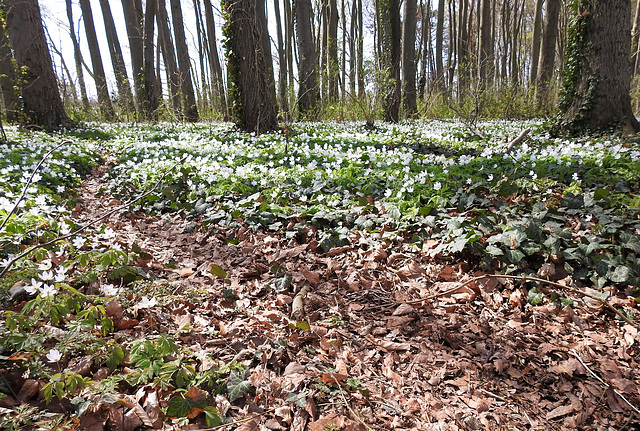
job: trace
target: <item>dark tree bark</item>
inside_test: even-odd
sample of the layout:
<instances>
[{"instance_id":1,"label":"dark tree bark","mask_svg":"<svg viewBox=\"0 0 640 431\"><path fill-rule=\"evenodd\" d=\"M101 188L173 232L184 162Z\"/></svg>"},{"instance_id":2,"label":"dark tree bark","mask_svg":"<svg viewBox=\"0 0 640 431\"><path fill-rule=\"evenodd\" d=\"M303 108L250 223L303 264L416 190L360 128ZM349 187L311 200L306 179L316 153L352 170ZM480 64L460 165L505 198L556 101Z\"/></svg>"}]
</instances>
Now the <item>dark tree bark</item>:
<instances>
[{"instance_id":1,"label":"dark tree bark","mask_svg":"<svg viewBox=\"0 0 640 431\"><path fill-rule=\"evenodd\" d=\"M92 12L89 0L80 0L80 2L91 60L93 71L93 77L96 87L99 105L101 113L107 121L113 121L117 119L109 94L106 82L104 68L99 48Z\"/></svg>"},{"instance_id":2,"label":"dark tree bark","mask_svg":"<svg viewBox=\"0 0 640 431\"><path fill-rule=\"evenodd\" d=\"M480 14L480 37L478 65L478 75L480 88L484 89L486 86L488 71L491 67L492 60L490 56L492 45L493 45L492 34L491 4L490 0L481 0L479 12Z\"/></svg>"},{"instance_id":3,"label":"dark tree bark","mask_svg":"<svg viewBox=\"0 0 640 431\"><path fill-rule=\"evenodd\" d=\"M72 122L65 112L60 96L57 82L47 44L37 0L5 0L4 4L6 20L10 39L17 65L23 71L20 77L22 85L22 95L24 119L27 123L36 125L49 129L56 129L62 126L73 126Z\"/></svg>"},{"instance_id":4,"label":"dark tree bark","mask_svg":"<svg viewBox=\"0 0 640 431\"><path fill-rule=\"evenodd\" d=\"M165 0L157 0L158 4L157 15L156 19L158 26L158 44L161 50L165 66L171 102L174 113L179 120L184 119L181 100L181 76L176 59L176 55L173 42L171 35L166 7Z\"/></svg>"},{"instance_id":5,"label":"dark tree bark","mask_svg":"<svg viewBox=\"0 0 640 431\"><path fill-rule=\"evenodd\" d=\"M546 16L541 51L541 55L536 90L536 96L539 107L543 107L547 102L549 95L549 89L554 69L556 48L556 42L558 34L558 24L560 9L562 4L561 0L547 0Z\"/></svg>"},{"instance_id":6,"label":"dark tree bark","mask_svg":"<svg viewBox=\"0 0 640 431\"><path fill-rule=\"evenodd\" d=\"M265 43L269 36L265 31L267 23L263 21L265 4L263 0L224 0L223 5L223 12L226 18L227 53L229 73L237 125L242 130L259 133L275 130L278 126L277 119L277 105L275 99L275 89L273 76L269 76L269 70L265 57Z\"/></svg>"},{"instance_id":7,"label":"dark tree bark","mask_svg":"<svg viewBox=\"0 0 640 431\"><path fill-rule=\"evenodd\" d=\"M328 90L328 96L329 102L335 102L338 97L338 79L340 75L338 57L338 19L337 0L328 0L327 6L327 43L326 50L327 54Z\"/></svg>"},{"instance_id":8,"label":"dark tree bark","mask_svg":"<svg viewBox=\"0 0 640 431\"><path fill-rule=\"evenodd\" d=\"M382 46L380 63L382 68L387 74L384 85L386 93L385 98L385 121L394 122L399 122L399 112L401 97L400 65L401 55L401 37L400 4L400 0L377 0L376 5L377 13L380 24L379 28L381 34Z\"/></svg>"},{"instance_id":9,"label":"dark tree bark","mask_svg":"<svg viewBox=\"0 0 640 431\"><path fill-rule=\"evenodd\" d=\"M416 71L415 56L417 0L405 0L405 17L402 42L402 66L404 94L404 108L408 116L413 116L417 113L416 90Z\"/></svg>"},{"instance_id":10,"label":"dark tree bark","mask_svg":"<svg viewBox=\"0 0 640 431\"><path fill-rule=\"evenodd\" d=\"M74 48L74 56L76 72L83 107L85 110L89 110L90 106L85 85L83 69L83 60L79 44L75 32L75 26L73 18L71 0L66 0L66 5L67 15L69 22L69 32Z\"/></svg>"},{"instance_id":11,"label":"dark tree bark","mask_svg":"<svg viewBox=\"0 0 640 431\"><path fill-rule=\"evenodd\" d=\"M157 7L157 0L147 0L145 8L144 21L143 46L143 108L146 118L157 121L160 95L160 89L154 68L154 29L155 15Z\"/></svg>"},{"instance_id":12,"label":"dark tree bark","mask_svg":"<svg viewBox=\"0 0 640 431\"><path fill-rule=\"evenodd\" d=\"M141 0L122 0L122 3L130 49L134 89L136 105L139 112L143 111L144 101L144 63L143 34L141 25L143 17Z\"/></svg>"},{"instance_id":13,"label":"dark tree bark","mask_svg":"<svg viewBox=\"0 0 640 431\"><path fill-rule=\"evenodd\" d=\"M299 72L299 83L298 108L300 113L303 118L313 118L317 113L317 108L319 97L317 78L316 59L316 52L314 48L313 41L311 21L312 8L310 0L296 0L294 4L296 20L296 30L298 41L298 47L300 59Z\"/></svg>"},{"instance_id":14,"label":"dark tree bark","mask_svg":"<svg viewBox=\"0 0 640 431\"><path fill-rule=\"evenodd\" d=\"M536 0L535 5L532 40L531 61L530 75L529 80L531 85L535 85L537 81L541 45L542 25L542 7L545 0Z\"/></svg>"},{"instance_id":15,"label":"dark tree bark","mask_svg":"<svg viewBox=\"0 0 640 431\"><path fill-rule=\"evenodd\" d=\"M0 87L5 110L5 114L7 122L15 122L19 120L19 112L21 107L19 95L14 88L18 82L17 76L13 62L13 56L11 52L9 40L4 28L0 30Z\"/></svg>"},{"instance_id":16,"label":"dark tree bark","mask_svg":"<svg viewBox=\"0 0 640 431\"><path fill-rule=\"evenodd\" d=\"M106 35L117 85L119 97L122 101L126 112L135 114L135 108L133 98L121 48L111 10L108 0L99 0L105 25Z\"/></svg>"},{"instance_id":17,"label":"dark tree bark","mask_svg":"<svg viewBox=\"0 0 640 431\"><path fill-rule=\"evenodd\" d=\"M630 50L631 44L630 23L631 6L629 0L591 0L580 2L576 16L572 17L572 24L569 35L560 104L560 117L556 125L556 131L565 134L583 134L589 131L616 128L627 134L632 134L640 131L640 126L631 109L630 84L632 71Z\"/></svg>"},{"instance_id":18,"label":"dark tree bark","mask_svg":"<svg viewBox=\"0 0 640 431\"><path fill-rule=\"evenodd\" d=\"M437 88L441 90L443 89L444 79L444 72L442 52L443 52L444 36L445 3L445 0L438 0L438 6L436 26L436 38L435 55Z\"/></svg>"},{"instance_id":19,"label":"dark tree bark","mask_svg":"<svg viewBox=\"0 0 640 431\"><path fill-rule=\"evenodd\" d=\"M175 42L179 67L180 79L180 85L184 109L185 120L192 122L198 121L199 117L192 79L191 67L185 33L180 0L170 0L172 20L175 37Z\"/></svg>"},{"instance_id":20,"label":"dark tree bark","mask_svg":"<svg viewBox=\"0 0 640 431\"><path fill-rule=\"evenodd\" d=\"M205 12L205 20L207 29L209 58L209 65L213 87L218 104L226 119L228 115L226 96L226 92L218 53L216 39L215 25L212 5L210 0L204 0Z\"/></svg>"},{"instance_id":21,"label":"dark tree bark","mask_svg":"<svg viewBox=\"0 0 640 431\"><path fill-rule=\"evenodd\" d=\"M278 100L281 111L284 117L288 119L288 110L289 112L287 93L288 86L287 85L287 63L286 54L287 54L285 46L282 22L280 11L280 0L274 0L274 10L276 22L278 60L279 62L278 91Z\"/></svg>"}]
</instances>

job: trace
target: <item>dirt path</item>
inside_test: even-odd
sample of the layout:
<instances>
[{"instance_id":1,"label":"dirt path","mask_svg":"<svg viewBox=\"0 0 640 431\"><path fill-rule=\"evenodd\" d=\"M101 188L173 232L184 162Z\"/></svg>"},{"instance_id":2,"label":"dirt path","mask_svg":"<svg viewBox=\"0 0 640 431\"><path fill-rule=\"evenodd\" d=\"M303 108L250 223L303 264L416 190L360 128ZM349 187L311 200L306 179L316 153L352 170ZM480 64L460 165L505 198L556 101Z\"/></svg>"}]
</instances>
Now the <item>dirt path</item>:
<instances>
[{"instance_id":1,"label":"dirt path","mask_svg":"<svg viewBox=\"0 0 640 431\"><path fill-rule=\"evenodd\" d=\"M466 263L449 261L408 245L343 247L323 254L312 234L302 242L273 232L254 232L248 229L203 229L197 220L188 220L176 215L115 214L106 223L118 234L115 240L124 250L137 246L152 256L142 267L156 282L157 290L147 287L146 295L156 295L160 305L127 317L137 320L135 327L120 329L128 337L154 336L160 333L179 333L180 346L196 354L201 372L234 360L245 365L252 391L231 402L219 395L214 402L222 415L238 420L249 419L226 429L312 430L333 429L353 430L564 429L637 429L640 417L629 404L640 407L637 333L597 308L588 308L576 300L573 307L560 308L553 304L533 307L528 304L526 286L490 279L451 294L416 304L406 303L445 291L472 276ZM105 186L99 170L83 184L75 214L80 220L89 220L120 203L97 192ZM303 288L309 292L304 299L304 314L291 318L295 297ZM196 428L206 428L201 415L191 421ZM612 386L600 383L594 374Z\"/></svg>"}]
</instances>

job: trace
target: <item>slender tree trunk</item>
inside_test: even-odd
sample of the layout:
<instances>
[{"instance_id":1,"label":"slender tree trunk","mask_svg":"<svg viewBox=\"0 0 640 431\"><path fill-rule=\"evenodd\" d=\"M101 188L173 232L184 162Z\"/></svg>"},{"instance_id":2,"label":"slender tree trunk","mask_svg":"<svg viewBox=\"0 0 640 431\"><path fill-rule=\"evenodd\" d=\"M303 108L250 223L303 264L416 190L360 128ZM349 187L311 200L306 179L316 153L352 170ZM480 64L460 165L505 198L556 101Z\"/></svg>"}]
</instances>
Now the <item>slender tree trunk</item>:
<instances>
[{"instance_id":1,"label":"slender tree trunk","mask_svg":"<svg viewBox=\"0 0 640 431\"><path fill-rule=\"evenodd\" d=\"M530 78L529 76L530 85L535 86L537 81L540 52L542 28L542 7L544 3L544 0L536 0L533 27L531 59Z\"/></svg>"},{"instance_id":2,"label":"slender tree trunk","mask_svg":"<svg viewBox=\"0 0 640 431\"><path fill-rule=\"evenodd\" d=\"M277 42L278 59L279 63L278 94L279 106L284 117L288 119L288 115L287 86L287 70L286 47L285 49L282 21L280 10L280 0L274 0L274 9L276 22Z\"/></svg>"},{"instance_id":3,"label":"slender tree trunk","mask_svg":"<svg viewBox=\"0 0 640 431\"><path fill-rule=\"evenodd\" d=\"M358 13L357 17L358 23L357 48L357 70L358 92L358 99L363 100L366 93L364 71L364 41L363 18L362 0L355 0L357 3Z\"/></svg>"},{"instance_id":4,"label":"slender tree trunk","mask_svg":"<svg viewBox=\"0 0 640 431\"><path fill-rule=\"evenodd\" d=\"M4 9L9 36L17 65L22 71L20 78L21 85L24 119L28 124L33 124L49 129L56 129L62 126L73 126L72 122L65 112L60 95L42 23L39 7L37 0L5 0Z\"/></svg>"},{"instance_id":5,"label":"slender tree trunk","mask_svg":"<svg viewBox=\"0 0 640 431\"><path fill-rule=\"evenodd\" d=\"M550 85L554 69L556 48L556 41L558 33L558 21L560 10L562 4L562 0L547 0L547 7L545 24L541 50L542 53L539 68L538 82L536 88L536 97L539 109L548 103Z\"/></svg>"},{"instance_id":6,"label":"slender tree trunk","mask_svg":"<svg viewBox=\"0 0 640 431\"><path fill-rule=\"evenodd\" d=\"M198 60L200 68L201 77L202 95L201 104L203 108L208 109L209 103L214 100L210 91L208 80L206 78L206 71L204 63L206 58L205 47L207 37L204 30L204 23L202 20L202 12L199 0L193 0L196 22L196 37L198 45Z\"/></svg>"},{"instance_id":7,"label":"slender tree trunk","mask_svg":"<svg viewBox=\"0 0 640 431\"><path fill-rule=\"evenodd\" d=\"M83 61L79 44L75 32L75 26L73 18L71 0L66 0L66 9L69 22L69 32L74 48L74 56L77 79L81 97L82 105L85 110L89 110L90 108L89 100L87 94L82 65Z\"/></svg>"},{"instance_id":8,"label":"slender tree trunk","mask_svg":"<svg viewBox=\"0 0 640 431\"><path fill-rule=\"evenodd\" d=\"M571 37L568 42L566 66L560 104L560 119L555 129L565 134L583 134L595 129L602 130L614 127L620 129L626 134L634 134L640 131L640 126L631 109L630 86L632 69L630 60L631 36L631 6L629 0L592 0L588 2L580 2L577 13L573 18Z\"/></svg>"},{"instance_id":9,"label":"slender tree trunk","mask_svg":"<svg viewBox=\"0 0 640 431\"><path fill-rule=\"evenodd\" d=\"M143 76L144 112L146 117L153 120L157 120L158 116L158 111L161 94L161 90L159 85L157 76L154 69L154 27L157 4L157 0L146 0L144 19L143 48Z\"/></svg>"},{"instance_id":10,"label":"slender tree trunk","mask_svg":"<svg viewBox=\"0 0 640 431\"><path fill-rule=\"evenodd\" d=\"M167 80L171 103L174 113L179 120L183 120L184 118L181 100L181 74L176 59L176 55L169 25L169 21L166 7L165 0L157 0L158 6L156 19L158 26L158 42L163 58L166 70Z\"/></svg>"},{"instance_id":11,"label":"slender tree trunk","mask_svg":"<svg viewBox=\"0 0 640 431\"><path fill-rule=\"evenodd\" d=\"M378 0L376 4L378 16L381 24L380 29L382 40L382 49L380 62L383 69L387 74L384 85L385 97L385 121L396 122L399 120L399 112L401 97L400 64L401 56L401 36L400 7L399 0Z\"/></svg>"},{"instance_id":12,"label":"slender tree trunk","mask_svg":"<svg viewBox=\"0 0 640 431\"><path fill-rule=\"evenodd\" d=\"M415 80L416 76L415 48L416 42L416 28L417 0L404 0L405 4L404 14L405 18L403 30L402 45L402 66L404 94L404 106L407 116L411 117L415 115L417 111L416 92L416 84Z\"/></svg>"},{"instance_id":13,"label":"slender tree trunk","mask_svg":"<svg viewBox=\"0 0 640 431\"><path fill-rule=\"evenodd\" d=\"M338 97L339 64L338 59L338 45L337 41L338 33L338 19L337 0L328 0L327 5L327 43L326 47L327 57L328 89L328 98L330 103L336 101Z\"/></svg>"},{"instance_id":14,"label":"slender tree trunk","mask_svg":"<svg viewBox=\"0 0 640 431\"><path fill-rule=\"evenodd\" d=\"M632 41L631 50L632 56L633 74L634 76L640 73L640 63L639 59L640 47L640 0L637 0L635 8L635 13L633 22L632 35Z\"/></svg>"},{"instance_id":15,"label":"slender tree trunk","mask_svg":"<svg viewBox=\"0 0 640 431\"><path fill-rule=\"evenodd\" d=\"M14 59L10 47L10 43L6 33L5 29L0 29L0 88L2 92L2 97L4 105L6 118L7 122L13 123L19 120L19 112L21 107L20 98L15 88L18 82L18 78L13 63Z\"/></svg>"},{"instance_id":16,"label":"slender tree trunk","mask_svg":"<svg viewBox=\"0 0 640 431\"><path fill-rule=\"evenodd\" d=\"M482 89L486 88L487 76L487 69L491 67L492 60L489 56L493 42L491 38L492 21L491 16L491 4L490 0L481 0L479 12L480 20L480 36L478 64L478 75L480 88Z\"/></svg>"},{"instance_id":17,"label":"slender tree trunk","mask_svg":"<svg viewBox=\"0 0 640 431\"><path fill-rule=\"evenodd\" d=\"M316 65L316 52L314 48L311 27L311 0L296 0L295 4L296 24L296 30L298 42L298 47L300 59L299 75L299 84L298 107L300 113L303 118L314 118L317 114L317 106L319 98Z\"/></svg>"},{"instance_id":18,"label":"slender tree trunk","mask_svg":"<svg viewBox=\"0 0 640 431\"><path fill-rule=\"evenodd\" d=\"M199 118L193 84L192 78L191 67L184 28L182 11L181 9L180 0L170 0L173 26L175 37L180 76L180 85L184 107L185 119L191 122L196 122Z\"/></svg>"},{"instance_id":19,"label":"slender tree trunk","mask_svg":"<svg viewBox=\"0 0 640 431\"><path fill-rule=\"evenodd\" d=\"M95 82L100 109L102 114L107 121L113 121L117 119L107 87L104 69L100 52L94 22L91 7L89 0L80 0L79 2L81 7L87 40L90 53L93 71L93 78Z\"/></svg>"},{"instance_id":20,"label":"slender tree trunk","mask_svg":"<svg viewBox=\"0 0 640 431\"><path fill-rule=\"evenodd\" d=\"M107 0L99 0L100 4L106 31L107 40L112 61L113 68L115 75L119 98L123 101L123 105L126 112L135 114L135 108L133 98L119 40L117 34L115 25L109 4Z\"/></svg>"},{"instance_id":21,"label":"slender tree trunk","mask_svg":"<svg viewBox=\"0 0 640 431\"><path fill-rule=\"evenodd\" d=\"M435 51L436 73L436 85L439 90L443 89L444 78L443 57L442 58L444 39L444 30L445 8L445 0L438 0L438 5L436 27L436 42Z\"/></svg>"},{"instance_id":22,"label":"slender tree trunk","mask_svg":"<svg viewBox=\"0 0 640 431\"><path fill-rule=\"evenodd\" d=\"M143 18L141 0L122 0L123 9L129 44L135 97L138 112L142 112L145 104L144 99L144 55L143 34L141 25Z\"/></svg>"},{"instance_id":23,"label":"slender tree trunk","mask_svg":"<svg viewBox=\"0 0 640 431\"><path fill-rule=\"evenodd\" d=\"M268 43L268 35L265 31L266 23L263 17L265 4L263 0L231 0L223 2L223 11L227 19L227 51L229 74L232 84L234 103L234 108L238 121L237 126L243 130L260 133L277 129L277 108L273 76L268 77L269 71L265 57L265 38Z\"/></svg>"},{"instance_id":24,"label":"slender tree trunk","mask_svg":"<svg viewBox=\"0 0 640 431\"><path fill-rule=\"evenodd\" d=\"M219 107L223 113L225 119L227 119L228 115L225 86L217 48L215 26L213 11L211 0L204 0L205 12L205 18L207 29L209 53L209 66L211 74L211 78L214 82L212 86L215 89L215 93Z\"/></svg>"}]
</instances>

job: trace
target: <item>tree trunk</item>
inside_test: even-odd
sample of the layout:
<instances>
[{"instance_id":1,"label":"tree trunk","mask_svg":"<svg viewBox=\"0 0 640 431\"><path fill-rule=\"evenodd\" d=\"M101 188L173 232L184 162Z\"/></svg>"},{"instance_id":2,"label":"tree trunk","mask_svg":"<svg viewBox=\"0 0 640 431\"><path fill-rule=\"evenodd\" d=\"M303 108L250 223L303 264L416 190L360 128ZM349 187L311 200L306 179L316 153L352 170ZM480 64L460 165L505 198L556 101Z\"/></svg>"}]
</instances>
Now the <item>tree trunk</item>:
<instances>
[{"instance_id":1,"label":"tree trunk","mask_svg":"<svg viewBox=\"0 0 640 431\"><path fill-rule=\"evenodd\" d=\"M122 0L122 3L129 44L131 59L135 98L138 112L142 112L145 104L144 99L144 55L143 34L141 24L143 17L141 0Z\"/></svg>"},{"instance_id":2,"label":"tree trunk","mask_svg":"<svg viewBox=\"0 0 640 431\"><path fill-rule=\"evenodd\" d=\"M569 33L570 37L567 48L565 69L560 104L560 117L555 130L565 134L584 134L591 130L602 130L615 127L627 134L633 134L640 131L640 126L631 109L630 87L631 75L630 49L631 45L630 22L631 9L629 0L593 0L580 3Z\"/></svg>"},{"instance_id":3,"label":"tree trunk","mask_svg":"<svg viewBox=\"0 0 640 431\"><path fill-rule=\"evenodd\" d=\"M119 97L122 101L126 112L135 114L135 108L133 98L125 65L113 18L109 4L107 0L99 0L105 25L106 34L118 91Z\"/></svg>"},{"instance_id":4,"label":"tree trunk","mask_svg":"<svg viewBox=\"0 0 640 431\"><path fill-rule=\"evenodd\" d=\"M206 37L204 29L204 24L202 20L202 12L199 0L193 0L196 22L196 37L198 44L198 60L200 68L200 81L202 86L201 107L208 110L209 104L213 99L210 92L209 85L206 75L206 71L204 63L206 56L205 51ZM194 71L194 75L198 73Z\"/></svg>"},{"instance_id":5,"label":"tree trunk","mask_svg":"<svg viewBox=\"0 0 640 431\"><path fill-rule=\"evenodd\" d=\"M444 76L443 59L442 55L443 51L444 31L445 7L445 0L438 0L438 6L436 28L436 41L435 52L436 74L436 85L439 90L443 90Z\"/></svg>"},{"instance_id":6,"label":"tree trunk","mask_svg":"<svg viewBox=\"0 0 640 431\"><path fill-rule=\"evenodd\" d=\"M181 76L176 59L176 55L171 35L166 7L165 0L158 0L158 6L156 19L158 26L158 45L160 46L166 70L168 88L169 88L171 104L175 115L180 120L184 119L181 101L181 88L180 90Z\"/></svg>"},{"instance_id":7,"label":"tree trunk","mask_svg":"<svg viewBox=\"0 0 640 431\"><path fill-rule=\"evenodd\" d=\"M339 66L338 57L338 45L337 41L338 33L338 19L337 0L328 0L327 5L327 43L326 48L327 56L328 90L328 99L330 103L336 101L338 97Z\"/></svg>"},{"instance_id":8,"label":"tree trunk","mask_svg":"<svg viewBox=\"0 0 640 431\"><path fill-rule=\"evenodd\" d=\"M277 129L277 109L273 76L267 76L269 72L265 58L264 45L269 36L265 32L266 23L261 21L261 16L264 17L264 9L265 5L263 0L225 0L223 4L223 12L227 20L226 25L228 65L237 124L240 129L251 132L261 133Z\"/></svg>"},{"instance_id":9,"label":"tree trunk","mask_svg":"<svg viewBox=\"0 0 640 431\"><path fill-rule=\"evenodd\" d=\"M39 8L37 0L5 0L4 7L9 36L17 65L22 71L20 78L22 85L22 97L24 118L27 123L36 125L49 129L56 129L62 126L73 126L72 122L65 112L59 92L56 78L46 40Z\"/></svg>"},{"instance_id":10,"label":"tree trunk","mask_svg":"<svg viewBox=\"0 0 640 431\"><path fill-rule=\"evenodd\" d=\"M303 118L314 118L317 114L317 107L319 96L317 85L316 52L314 48L311 27L311 0L296 0L294 8L296 17L296 30L298 41L298 48L300 57L298 107L300 113Z\"/></svg>"},{"instance_id":11,"label":"tree trunk","mask_svg":"<svg viewBox=\"0 0 640 431\"><path fill-rule=\"evenodd\" d=\"M93 71L93 77L95 84L101 113L107 121L116 121L116 116L107 87L104 69L100 52L94 22L91 7L89 0L80 0L79 2L81 7L87 40L90 53Z\"/></svg>"},{"instance_id":12,"label":"tree trunk","mask_svg":"<svg viewBox=\"0 0 640 431\"><path fill-rule=\"evenodd\" d=\"M640 63L639 59L640 47L640 0L637 0L635 8L635 14L633 22L632 33L632 41L631 50L632 56L633 74L634 76L640 73Z\"/></svg>"},{"instance_id":13,"label":"tree trunk","mask_svg":"<svg viewBox=\"0 0 640 431\"><path fill-rule=\"evenodd\" d=\"M82 65L83 65L83 60L79 44L75 32L71 0L66 0L66 5L67 15L69 22L69 32L74 48L74 57L77 77L82 101L82 105L85 110L89 110L90 106L87 94Z\"/></svg>"},{"instance_id":14,"label":"tree trunk","mask_svg":"<svg viewBox=\"0 0 640 431\"><path fill-rule=\"evenodd\" d=\"M479 47L478 70L478 75L480 88L482 89L486 88L487 76L488 75L487 70L491 67L492 61L489 55L494 41L491 38L492 23L491 14L491 4L490 0L481 0L479 12L480 18L480 40Z\"/></svg>"},{"instance_id":15,"label":"tree trunk","mask_svg":"<svg viewBox=\"0 0 640 431\"><path fill-rule=\"evenodd\" d=\"M183 19L180 0L170 0L171 8L171 12L179 67L180 79L180 84L184 106L185 120L192 122L197 122L199 118L193 84L192 78L190 61L184 28Z\"/></svg>"},{"instance_id":16,"label":"tree trunk","mask_svg":"<svg viewBox=\"0 0 640 431\"><path fill-rule=\"evenodd\" d=\"M209 56L209 66L211 74L211 78L214 82L212 86L215 90L215 94L217 98L217 102L226 119L228 115L225 87L217 48L215 26L213 11L211 0L204 0L205 12L205 19L207 28Z\"/></svg>"},{"instance_id":17,"label":"tree trunk","mask_svg":"<svg viewBox=\"0 0 640 431\"><path fill-rule=\"evenodd\" d=\"M537 81L540 52L541 43L542 21L542 7L544 3L544 0L536 0L533 25L532 45L531 56L531 64L529 80L531 86L535 86Z\"/></svg>"},{"instance_id":18,"label":"tree trunk","mask_svg":"<svg viewBox=\"0 0 640 431\"><path fill-rule=\"evenodd\" d=\"M417 110L416 93L416 71L415 56L417 0L405 0L405 8L404 12L405 16L402 41L402 63L404 96L404 106L407 116L412 117L416 114Z\"/></svg>"},{"instance_id":19,"label":"tree trunk","mask_svg":"<svg viewBox=\"0 0 640 431\"><path fill-rule=\"evenodd\" d=\"M274 10L276 21L277 42L277 46L279 66L278 89L278 98L280 109L284 116L288 119L288 115L287 84L287 67L286 50L284 41L282 21L280 11L280 0L274 0Z\"/></svg>"},{"instance_id":20,"label":"tree trunk","mask_svg":"<svg viewBox=\"0 0 640 431\"><path fill-rule=\"evenodd\" d=\"M144 21L143 46L143 79L144 111L146 118L157 121L160 95L160 90L154 68L154 29L155 15L157 7L157 0L147 0L145 8Z\"/></svg>"},{"instance_id":21,"label":"tree trunk","mask_svg":"<svg viewBox=\"0 0 640 431\"><path fill-rule=\"evenodd\" d=\"M542 53L539 68L538 82L536 88L536 97L539 108L545 106L548 101L549 95L549 90L554 68L556 50L555 49L556 41L558 33L558 21L562 0L547 0L547 6L543 40L541 50Z\"/></svg>"},{"instance_id":22,"label":"tree trunk","mask_svg":"<svg viewBox=\"0 0 640 431\"><path fill-rule=\"evenodd\" d=\"M19 117L19 113L21 105L19 96L16 91L15 87L18 82L17 76L13 62L13 56L10 47L10 43L6 34L5 29L0 29L0 87L5 110L6 120L11 123L18 121Z\"/></svg>"}]
</instances>

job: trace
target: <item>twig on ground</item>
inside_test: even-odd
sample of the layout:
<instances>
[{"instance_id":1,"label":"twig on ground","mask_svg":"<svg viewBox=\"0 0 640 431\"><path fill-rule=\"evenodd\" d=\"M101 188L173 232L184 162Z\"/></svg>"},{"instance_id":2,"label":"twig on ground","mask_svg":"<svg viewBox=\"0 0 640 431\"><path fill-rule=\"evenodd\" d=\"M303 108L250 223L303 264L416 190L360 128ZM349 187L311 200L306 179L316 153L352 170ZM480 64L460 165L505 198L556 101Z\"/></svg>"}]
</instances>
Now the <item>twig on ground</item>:
<instances>
[{"instance_id":1,"label":"twig on ground","mask_svg":"<svg viewBox=\"0 0 640 431\"><path fill-rule=\"evenodd\" d=\"M507 153L516 145L524 140L530 132L530 128L526 128L515 138L508 144L505 150L505 153Z\"/></svg>"},{"instance_id":2,"label":"twig on ground","mask_svg":"<svg viewBox=\"0 0 640 431\"><path fill-rule=\"evenodd\" d=\"M39 162L33 170L24 187L20 196L16 202L11 210L0 225L0 232L4 228L10 217L14 214L18 207L20 203L24 198L30 185L32 182L35 175L40 167L49 156L54 151L66 144L71 143L73 141L67 140L52 148L41 158Z\"/></svg>"},{"instance_id":3,"label":"twig on ground","mask_svg":"<svg viewBox=\"0 0 640 431\"><path fill-rule=\"evenodd\" d=\"M640 415L640 410L630 403L622 394L601 378L594 372L589 368L574 349L569 350L588 372L597 380L609 388L617 395L625 401L627 405L629 405L636 413Z\"/></svg>"},{"instance_id":4,"label":"twig on ground","mask_svg":"<svg viewBox=\"0 0 640 431\"><path fill-rule=\"evenodd\" d=\"M45 243L35 245L26 250L9 261L7 265L0 272L0 277L2 277L10 268L14 263L23 257L40 248L44 248L57 242L74 236L117 212L130 206L139 201L150 194L161 185L165 177L177 166L186 160L189 156L187 155L170 167L152 187L144 193L133 199L107 212L70 233L57 237Z\"/></svg>"},{"instance_id":5,"label":"twig on ground","mask_svg":"<svg viewBox=\"0 0 640 431\"><path fill-rule=\"evenodd\" d=\"M338 392L343 400L344 403L347 408L359 423L363 425L367 430L373 431L372 428L367 425L351 407L343 393L342 389L338 380L333 375L333 379L338 386L339 389Z\"/></svg>"}]
</instances>

